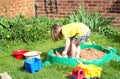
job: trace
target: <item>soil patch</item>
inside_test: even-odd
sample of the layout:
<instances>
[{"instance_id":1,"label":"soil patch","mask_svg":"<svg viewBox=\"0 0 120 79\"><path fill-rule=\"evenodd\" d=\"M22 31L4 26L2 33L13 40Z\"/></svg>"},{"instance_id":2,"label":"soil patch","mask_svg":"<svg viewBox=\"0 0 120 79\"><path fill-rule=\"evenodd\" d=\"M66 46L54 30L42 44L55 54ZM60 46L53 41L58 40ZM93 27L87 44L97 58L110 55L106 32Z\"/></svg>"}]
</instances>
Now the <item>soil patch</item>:
<instances>
[{"instance_id":1,"label":"soil patch","mask_svg":"<svg viewBox=\"0 0 120 79\"><path fill-rule=\"evenodd\" d=\"M80 58L84 59L85 60L90 60L102 58L102 57L107 53L93 48L86 48L88 49L84 49L80 51ZM57 52L55 52L54 56L57 56L62 57L62 50L61 50ZM68 53L68 57L70 57L70 53Z\"/></svg>"}]
</instances>

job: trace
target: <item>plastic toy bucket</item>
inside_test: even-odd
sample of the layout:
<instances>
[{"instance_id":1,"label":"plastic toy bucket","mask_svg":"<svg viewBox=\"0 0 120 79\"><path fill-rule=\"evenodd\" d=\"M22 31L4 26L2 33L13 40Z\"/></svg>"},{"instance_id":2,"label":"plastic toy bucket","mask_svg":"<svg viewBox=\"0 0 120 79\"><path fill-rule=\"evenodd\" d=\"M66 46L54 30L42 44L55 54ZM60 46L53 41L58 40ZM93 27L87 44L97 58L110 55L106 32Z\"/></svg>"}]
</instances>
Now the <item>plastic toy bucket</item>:
<instances>
[{"instance_id":1,"label":"plastic toy bucket","mask_svg":"<svg viewBox=\"0 0 120 79\"><path fill-rule=\"evenodd\" d=\"M23 54L26 59L35 57L40 59L40 56L41 52L37 51L31 51Z\"/></svg>"},{"instance_id":2,"label":"plastic toy bucket","mask_svg":"<svg viewBox=\"0 0 120 79\"><path fill-rule=\"evenodd\" d=\"M13 51L13 56L17 59L23 59L24 58L23 54L29 51L27 50L17 50Z\"/></svg>"}]
</instances>

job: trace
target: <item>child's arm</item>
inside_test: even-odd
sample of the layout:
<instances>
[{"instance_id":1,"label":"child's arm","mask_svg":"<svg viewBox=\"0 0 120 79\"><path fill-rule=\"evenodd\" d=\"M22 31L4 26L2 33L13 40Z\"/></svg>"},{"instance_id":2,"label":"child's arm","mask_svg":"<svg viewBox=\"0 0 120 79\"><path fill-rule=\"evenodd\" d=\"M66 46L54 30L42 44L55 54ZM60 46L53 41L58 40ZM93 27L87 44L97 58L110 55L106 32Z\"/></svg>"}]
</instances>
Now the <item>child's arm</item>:
<instances>
[{"instance_id":1,"label":"child's arm","mask_svg":"<svg viewBox=\"0 0 120 79\"><path fill-rule=\"evenodd\" d=\"M67 38L66 41L65 48L62 54L63 56L67 55L68 50L70 46L70 38Z\"/></svg>"}]
</instances>

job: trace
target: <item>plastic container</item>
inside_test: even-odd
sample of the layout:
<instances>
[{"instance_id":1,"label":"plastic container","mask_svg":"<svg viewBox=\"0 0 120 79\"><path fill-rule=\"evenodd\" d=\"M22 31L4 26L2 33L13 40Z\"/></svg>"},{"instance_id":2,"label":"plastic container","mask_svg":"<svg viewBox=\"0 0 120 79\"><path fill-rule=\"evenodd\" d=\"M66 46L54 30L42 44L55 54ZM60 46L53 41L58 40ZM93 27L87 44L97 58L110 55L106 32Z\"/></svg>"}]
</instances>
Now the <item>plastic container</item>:
<instances>
[{"instance_id":1,"label":"plastic container","mask_svg":"<svg viewBox=\"0 0 120 79\"><path fill-rule=\"evenodd\" d=\"M40 56L41 52L37 51L29 51L31 52L24 53L24 55L26 59L35 57L40 59Z\"/></svg>"},{"instance_id":2,"label":"plastic container","mask_svg":"<svg viewBox=\"0 0 120 79\"><path fill-rule=\"evenodd\" d=\"M114 60L120 62L120 56L115 54L114 55L113 61Z\"/></svg>"},{"instance_id":3,"label":"plastic container","mask_svg":"<svg viewBox=\"0 0 120 79\"><path fill-rule=\"evenodd\" d=\"M17 59L23 59L24 58L23 54L29 51L27 50L17 50L13 51L13 56Z\"/></svg>"},{"instance_id":4,"label":"plastic container","mask_svg":"<svg viewBox=\"0 0 120 79\"><path fill-rule=\"evenodd\" d=\"M79 68L83 68L85 71L85 77L88 78L100 77L101 75L102 68L94 65L92 64L87 65L79 64L78 66Z\"/></svg>"},{"instance_id":5,"label":"plastic container","mask_svg":"<svg viewBox=\"0 0 120 79\"><path fill-rule=\"evenodd\" d=\"M31 58L24 60L24 66L27 71L32 73L36 73L34 72L42 69L42 63L40 59L36 58Z\"/></svg>"},{"instance_id":6,"label":"plastic container","mask_svg":"<svg viewBox=\"0 0 120 79\"><path fill-rule=\"evenodd\" d=\"M110 48L106 47L105 47L97 45L88 45L82 44L80 45L81 49L92 48L103 51L104 52L106 52L106 56L105 54L102 58L90 60L84 60L80 58L78 60L85 64L93 64L97 66L100 66L107 62L108 62L114 58L114 55L112 54L117 54L117 49L116 48L108 47ZM48 57L46 61L46 62L43 63L43 66L51 65L49 64L48 65L48 60L49 62L50 63L53 64L51 63L59 64L63 64L67 65L76 66L79 64L76 60L76 58L66 58L55 56L54 55L55 52L59 51L64 49L64 47L59 47L61 48L57 48L49 51L48 53Z\"/></svg>"},{"instance_id":7,"label":"plastic container","mask_svg":"<svg viewBox=\"0 0 120 79\"><path fill-rule=\"evenodd\" d=\"M84 69L77 67L75 67L72 71L72 79L85 79L85 74Z\"/></svg>"}]
</instances>

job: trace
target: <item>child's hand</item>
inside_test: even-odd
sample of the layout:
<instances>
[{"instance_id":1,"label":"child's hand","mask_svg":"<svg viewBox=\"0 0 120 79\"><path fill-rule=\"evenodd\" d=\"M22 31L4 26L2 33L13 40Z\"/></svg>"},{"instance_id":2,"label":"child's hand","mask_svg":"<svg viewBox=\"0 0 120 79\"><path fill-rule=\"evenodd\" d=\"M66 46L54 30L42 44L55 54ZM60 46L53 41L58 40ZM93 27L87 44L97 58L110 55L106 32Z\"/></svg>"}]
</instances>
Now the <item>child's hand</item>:
<instances>
[{"instance_id":1,"label":"child's hand","mask_svg":"<svg viewBox=\"0 0 120 79\"><path fill-rule=\"evenodd\" d=\"M63 51L62 54L63 57L68 58L68 56L66 51Z\"/></svg>"}]
</instances>

